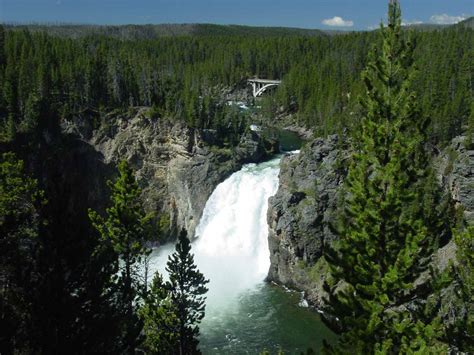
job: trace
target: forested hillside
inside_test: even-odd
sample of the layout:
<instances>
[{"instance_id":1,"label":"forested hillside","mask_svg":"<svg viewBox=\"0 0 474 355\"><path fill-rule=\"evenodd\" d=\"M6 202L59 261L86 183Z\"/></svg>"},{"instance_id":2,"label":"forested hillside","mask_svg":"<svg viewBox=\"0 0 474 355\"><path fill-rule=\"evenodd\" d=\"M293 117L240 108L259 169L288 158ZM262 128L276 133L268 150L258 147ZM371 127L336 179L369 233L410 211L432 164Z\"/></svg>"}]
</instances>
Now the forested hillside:
<instances>
[{"instance_id":1,"label":"forested hillside","mask_svg":"<svg viewBox=\"0 0 474 355\"><path fill-rule=\"evenodd\" d=\"M457 24L458 27L464 27L473 29L474 27L474 16L472 16L464 20Z\"/></svg>"},{"instance_id":2,"label":"forested hillside","mask_svg":"<svg viewBox=\"0 0 474 355\"><path fill-rule=\"evenodd\" d=\"M180 36L256 36L262 37L271 36L293 36L297 35L306 36L319 36L324 35L325 31L314 29L307 29L280 27L259 27L236 25L194 24L169 24L147 25L121 25L117 26L95 25L82 25L60 24L43 25L39 24L32 24L30 25L13 25L7 26L16 29L26 29L35 32L46 32L49 34L62 37L77 38L88 36L97 35L108 36L123 40L154 39L161 37Z\"/></svg>"},{"instance_id":3,"label":"forested hillside","mask_svg":"<svg viewBox=\"0 0 474 355\"><path fill-rule=\"evenodd\" d=\"M327 134L352 125L359 109L357 98L363 87L359 75L366 62L366 54L372 45L379 45L376 32L314 37L292 35L257 37L242 35L237 30L235 35L224 35L184 36L134 40L121 40L105 35L86 36L76 39L54 36L38 31L13 29L2 31L1 82L0 118L7 128L2 134L4 140L11 138L14 130L32 130L46 116L67 117L86 110L104 111L133 106L154 106L158 114L185 120L193 127L223 129L236 119L220 102L220 88L228 86L245 85L245 79L254 76L271 79L283 79L283 84L264 107L271 113L277 110L295 114L299 123L312 128L320 134ZM473 43L473 29L461 27L454 27L443 30L428 32L413 32L413 38L417 43L414 62L420 73L413 83L424 113L431 117L430 138L435 141L446 142L468 126L472 129Z\"/></svg>"},{"instance_id":4,"label":"forested hillside","mask_svg":"<svg viewBox=\"0 0 474 355\"><path fill-rule=\"evenodd\" d=\"M389 3L393 13L388 30L328 35L316 30L204 25L85 27L70 26L44 27L0 26L0 354L109 353L115 354L156 353L198 354L199 321L203 320L207 279L196 269L185 229L191 234L214 187L246 163L260 163L278 150L278 145L250 123L307 128L318 137L336 133L329 148L318 138L301 149L302 160L315 151L309 162L284 157L280 177L289 201L276 207L289 214L268 211L268 222L282 218L281 224L272 223L273 236L289 228L303 233L305 226L327 228L325 209L311 207L328 202L339 188L349 190L348 211L342 210L338 237L346 240L329 256L333 281L343 280L354 288L343 294L337 284L328 284L337 300L333 315L343 321L342 349L351 350L356 342L360 353L389 352L394 338L396 352L424 351L424 339L463 349L472 349L472 228L455 234L459 259L439 283L452 284L464 307L455 313L452 328L440 329L440 323L400 322L408 301L438 294L424 284L414 287L420 273L428 270L428 261L444 234L438 234L438 224L446 218L447 239L451 238L452 213L463 215L461 199L451 212L451 199L440 210L437 181L457 169L456 149L445 148L454 137L462 135L465 176L472 176L469 162L474 130L474 30L468 26L454 26L432 31L402 30L397 0ZM150 248L166 233L168 238L180 236L176 251L168 261L169 283L158 272L149 285ZM248 90L247 78L282 79L279 88L247 103L252 109L241 109L229 103L228 92ZM323 236L295 247L286 242L299 259L289 266L302 269L309 266L305 248L322 257ZM435 149L446 152L448 162L439 175L432 166L432 156ZM297 224L287 215L296 213L305 222ZM336 156L336 151L345 149L350 158ZM349 171L345 188L339 177ZM466 178L463 192L473 186ZM330 168L318 163L330 159ZM265 212L259 204L254 215ZM300 213L296 206L301 202L305 209ZM261 233L251 227L248 233Z\"/></svg>"}]
</instances>

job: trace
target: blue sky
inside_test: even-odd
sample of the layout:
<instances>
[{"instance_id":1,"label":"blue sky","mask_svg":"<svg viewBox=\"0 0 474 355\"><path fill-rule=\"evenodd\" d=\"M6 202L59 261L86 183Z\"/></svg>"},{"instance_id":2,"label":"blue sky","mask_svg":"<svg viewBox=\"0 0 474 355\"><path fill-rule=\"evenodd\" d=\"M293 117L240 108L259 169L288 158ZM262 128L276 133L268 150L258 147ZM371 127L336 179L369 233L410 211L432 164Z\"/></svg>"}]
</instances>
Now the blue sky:
<instances>
[{"instance_id":1,"label":"blue sky","mask_svg":"<svg viewBox=\"0 0 474 355\"><path fill-rule=\"evenodd\" d=\"M381 0L0 0L0 22L63 22L74 23L119 24L132 23L136 24L155 23L202 23L235 24L263 26L287 26L291 27L358 30L370 28L377 25L386 13L387 1ZM454 23L466 17L474 15L474 0L401 0L405 21L409 23L419 22L428 23Z\"/></svg>"}]
</instances>

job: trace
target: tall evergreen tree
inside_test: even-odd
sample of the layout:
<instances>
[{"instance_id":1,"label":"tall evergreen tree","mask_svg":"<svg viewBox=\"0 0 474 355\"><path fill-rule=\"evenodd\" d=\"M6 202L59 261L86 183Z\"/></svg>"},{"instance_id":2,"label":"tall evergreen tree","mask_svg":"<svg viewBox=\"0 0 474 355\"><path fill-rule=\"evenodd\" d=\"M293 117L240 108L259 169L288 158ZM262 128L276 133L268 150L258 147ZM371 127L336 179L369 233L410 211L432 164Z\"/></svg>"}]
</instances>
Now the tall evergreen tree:
<instances>
[{"instance_id":1,"label":"tall evergreen tree","mask_svg":"<svg viewBox=\"0 0 474 355\"><path fill-rule=\"evenodd\" d=\"M6 61L5 54L5 32L4 27L1 23L0 26L0 82L3 82L3 78L5 62ZM4 111L3 104L3 88L1 84L0 86L0 114L1 116L3 109Z\"/></svg>"},{"instance_id":2,"label":"tall evergreen tree","mask_svg":"<svg viewBox=\"0 0 474 355\"><path fill-rule=\"evenodd\" d=\"M3 68L3 66L5 62L5 30L3 25L1 23L0 25L0 68Z\"/></svg>"},{"instance_id":3,"label":"tall evergreen tree","mask_svg":"<svg viewBox=\"0 0 474 355\"><path fill-rule=\"evenodd\" d=\"M169 288L163 280L160 274L157 272L154 277L149 291L146 296L145 301L139 312L144 324L143 330L144 334L143 348L147 353L158 354L173 354L178 352L180 342L179 331L179 323L176 313L176 306L170 296Z\"/></svg>"},{"instance_id":4,"label":"tall evergreen tree","mask_svg":"<svg viewBox=\"0 0 474 355\"><path fill-rule=\"evenodd\" d=\"M33 294L32 285L37 276L37 270L35 260L35 251L38 246L38 235L41 222L39 209L45 202L42 191L38 188L36 180L26 176L23 162L19 160L11 153L1 154L0 165L0 353L10 354L17 352L25 353L34 352L34 341L31 336L33 328Z\"/></svg>"},{"instance_id":5,"label":"tall evergreen tree","mask_svg":"<svg viewBox=\"0 0 474 355\"><path fill-rule=\"evenodd\" d=\"M88 110L126 108L131 105L159 106L165 116L183 120L197 128L218 128L219 110L207 109L205 99L213 91L221 93L223 85L234 86L244 78L259 72L265 76L282 78L284 83L278 90L275 99L264 99L271 115L282 107L295 114L297 120L322 134L351 126L357 106L356 97L364 90L359 80L361 70L365 65L368 46L376 37L377 32L357 33L340 36L295 37L291 40L268 36L259 40L239 36L219 37L203 37L123 41L105 36L89 36L73 39L49 35L39 31L21 30L13 26L5 32L5 69L0 72L0 118L6 121L6 106L12 115L9 121L9 136L14 136L14 129L23 130L22 120L28 99L33 93L41 107L41 123L39 129L54 127L58 115L62 117ZM433 119L431 138L445 143L461 132L472 109L466 102L472 101L472 66L469 60L472 56L472 29L447 28L442 31L416 33L420 43L415 54L416 61L423 70L414 88L420 94L423 107ZM218 99L215 107L221 106ZM195 49L206 48L204 52Z\"/></svg>"},{"instance_id":6,"label":"tall evergreen tree","mask_svg":"<svg viewBox=\"0 0 474 355\"><path fill-rule=\"evenodd\" d=\"M145 214L142 207L140 197L141 191L134 176L132 168L124 160L118 164L119 175L114 183L110 182L112 206L106 210L107 215L105 219L94 211L90 211L89 215L102 240L105 247L109 246L117 256L114 261L117 274L112 278L115 289L117 309L121 311L123 316L121 321L123 325L122 344L123 351L134 354L135 348L138 344L142 325L137 313L139 305L139 300L143 297L146 287L146 281L141 277L142 267L146 258L151 252L145 243L149 240L150 234L148 227L149 215Z\"/></svg>"},{"instance_id":7,"label":"tall evergreen tree","mask_svg":"<svg viewBox=\"0 0 474 355\"><path fill-rule=\"evenodd\" d=\"M166 286L175 309L178 326L179 343L176 351L179 355L200 353L197 348L198 342L199 329L198 325L205 315L205 299L204 295L208 290L205 285L209 282L199 271L194 263L194 256L190 253L191 249L191 244L188 238L185 230L181 230L175 252L168 259L166 270L169 274L170 281Z\"/></svg>"},{"instance_id":8,"label":"tall evergreen tree","mask_svg":"<svg viewBox=\"0 0 474 355\"><path fill-rule=\"evenodd\" d=\"M405 39L401 27L401 11L398 1L390 0L387 27L381 26L382 46L381 51L372 50L363 78L366 88L366 93L361 102L364 109L364 116L358 133L353 140L353 154L346 180L346 199L340 214L339 223L335 223L334 230L339 240L335 249L327 248L325 256L331 267L333 283L325 285L329 295L330 314L337 319L337 330L342 333L336 347L326 346L327 352L342 353L404 353L414 351L426 351L434 343L438 328L436 322L430 323L423 312L405 306L415 295L414 282L428 267L429 259L435 248L443 227L440 209L436 207L440 201L428 154L425 150L427 120L419 112L415 95L410 88L413 73L411 69L413 45ZM332 320L325 316L326 323L334 325Z\"/></svg>"}]
</instances>

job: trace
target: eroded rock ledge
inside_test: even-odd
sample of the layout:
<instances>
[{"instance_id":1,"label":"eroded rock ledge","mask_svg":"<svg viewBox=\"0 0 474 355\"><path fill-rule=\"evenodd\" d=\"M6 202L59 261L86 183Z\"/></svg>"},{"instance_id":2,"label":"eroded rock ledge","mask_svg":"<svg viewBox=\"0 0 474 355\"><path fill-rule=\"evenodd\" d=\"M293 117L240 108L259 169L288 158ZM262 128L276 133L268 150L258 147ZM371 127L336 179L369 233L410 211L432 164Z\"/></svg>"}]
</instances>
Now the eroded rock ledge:
<instances>
[{"instance_id":1,"label":"eroded rock ledge","mask_svg":"<svg viewBox=\"0 0 474 355\"><path fill-rule=\"evenodd\" d=\"M242 137L238 146L234 148L218 148L209 144L208 140L212 140L213 132L196 130L188 127L183 123L160 118L149 118L148 108L137 108L128 113L112 113L107 116L98 129L93 129L90 124L91 120L80 116L75 120L65 121L62 126L63 132L70 136L75 137L93 148L99 154L92 159L100 159L109 169L108 178L113 177L113 168L119 160L124 159L131 163L136 171L138 180L143 190L143 199L146 209L157 213L171 234L182 227L188 229L188 234L192 236L205 206L206 201L216 186L232 173L240 169L243 163L258 162L267 159L278 146L264 139L255 132L249 132ZM83 172L100 176L101 181L97 181L98 185L103 184L104 174L97 171ZM100 188L93 193L104 194L104 189ZM79 156L79 160L90 160L88 156ZM100 210L105 206L88 206ZM104 202L106 197L94 199Z\"/></svg>"},{"instance_id":2,"label":"eroded rock ledge","mask_svg":"<svg viewBox=\"0 0 474 355\"><path fill-rule=\"evenodd\" d=\"M326 274L320 263L325 244L330 243L335 239L329 228L329 223L333 217L337 202L337 196L345 174L342 167L347 154L337 136L333 135L326 139L317 139L306 145L298 155L288 155L283 158L281 164L279 190L269 201L268 219L269 227L269 243L271 264L268 279L281 284L304 291L308 300L315 305L321 304L322 286Z\"/></svg>"},{"instance_id":3,"label":"eroded rock ledge","mask_svg":"<svg viewBox=\"0 0 474 355\"><path fill-rule=\"evenodd\" d=\"M306 292L304 293L309 302L319 308L324 308L322 285L328 275L327 265L322 256L326 244L334 242L335 236L330 232L329 223L333 219L345 174L343 161L348 157L347 146L334 135L324 139L316 139L306 145L299 155L290 155L283 158L281 165L279 188L275 196L270 199L268 213L270 258L271 264L267 280ZM466 220L470 223L474 223L474 153L473 144L466 144L463 136L453 140L451 145L437 155L436 164L440 182L450 192L455 203L462 206ZM455 244L451 242L439 250L434 262L443 269L455 255Z\"/></svg>"}]
</instances>

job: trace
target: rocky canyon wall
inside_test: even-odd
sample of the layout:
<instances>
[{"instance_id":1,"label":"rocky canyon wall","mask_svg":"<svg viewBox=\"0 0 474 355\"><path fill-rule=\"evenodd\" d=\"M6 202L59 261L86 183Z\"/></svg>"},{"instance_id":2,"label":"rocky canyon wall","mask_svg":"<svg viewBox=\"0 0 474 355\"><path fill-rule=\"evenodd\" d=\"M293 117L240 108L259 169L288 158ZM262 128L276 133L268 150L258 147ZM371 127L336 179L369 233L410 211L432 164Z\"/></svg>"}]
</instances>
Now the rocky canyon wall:
<instances>
[{"instance_id":1,"label":"rocky canyon wall","mask_svg":"<svg viewBox=\"0 0 474 355\"><path fill-rule=\"evenodd\" d=\"M344 162L348 156L347 148L344 142L339 140L337 136L331 136L326 139L316 139L306 145L299 155L288 155L283 158L281 165L279 188L275 196L270 199L268 212L269 242L271 265L268 276L268 280L304 291L307 299L316 307L324 308L324 297L323 284L328 276L328 267L323 257L325 245L333 243L335 236L331 233L330 224L334 217L337 204L341 197L341 189L345 175ZM435 163L440 183L449 192L455 204L463 210L464 216L468 223L474 223L474 155L473 144L465 144L465 137L457 137L446 149L436 154ZM455 255L455 244L451 241L437 252L434 262L442 269Z\"/></svg>"}]
</instances>

